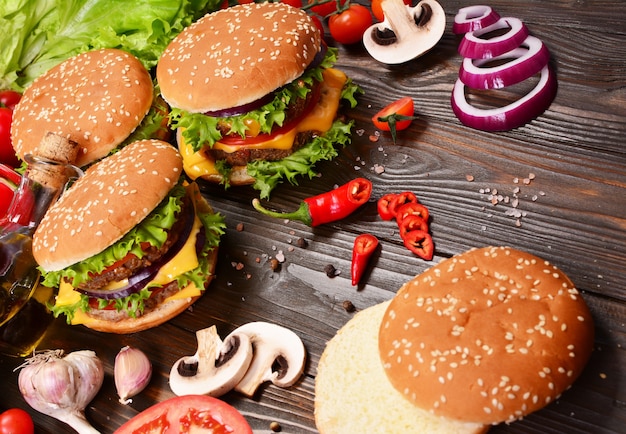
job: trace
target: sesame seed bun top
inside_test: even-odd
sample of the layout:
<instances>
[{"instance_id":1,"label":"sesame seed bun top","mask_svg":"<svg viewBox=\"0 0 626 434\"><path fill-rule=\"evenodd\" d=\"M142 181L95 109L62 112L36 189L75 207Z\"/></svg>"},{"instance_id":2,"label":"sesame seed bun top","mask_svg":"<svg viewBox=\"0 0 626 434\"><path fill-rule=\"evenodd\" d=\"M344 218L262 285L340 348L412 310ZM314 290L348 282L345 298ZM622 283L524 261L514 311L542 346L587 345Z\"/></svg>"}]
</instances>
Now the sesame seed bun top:
<instances>
[{"instance_id":1,"label":"sesame seed bun top","mask_svg":"<svg viewBox=\"0 0 626 434\"><path fill-rule=\"evenodd\" d=\"M594 333L592 318L586 304L568 277L554 266L536 256L506 247L487 247L470 251L445 260L405 284L391 302L384 316L379 333L379 351L387 375L393 386L415 404L438 415L459 420L487 424L513 421L541 408L556 399L581 373L592 352Z\"/></svg>"},{"instance_id":2,"label":"sesame seed bun top","mask_svg":"<svg viewBox=\"0 0 626 434\"><path fill-rule=\"evenodd\" d=\"M205 112L240 106L255 101L300 76L321 48L321 35L310 17L302 10L283 3L262 2L234 6L207 15L185 29L169 44L158 62L156 75L163 98L172 106L191 112Z\"/></svg>"},{"instance_id":3,"label":"sesame seed bun top","mask_svg":"<svg viewBox=\"0 0 626 434\"><path fill-rule=\"evenodd\" d=\"M120 239L147 216L167 195L176 184L182 172L182 160L177 150L167 143L155 140L142 140L130 144L114 154L91 166L79 180L75 182L47 212L35 232L32 246L34 258L45 271L57 271L86 259L102 251Z\"/></svg>"},{"instance_id":4,"label":"sesame seed bun top","mask_svg":"<svg viewBox=\"0 0 626 434\"><path fill-rule=\"evenodd\" d=\"M29 153L36 154L38 147L46 132L55 133L78 143L81 148L75 164L82 167L106 156L129 136L141 122L150 108L153 98L153 85L149 73L137 58L119 49L103 49L79 54L55 66L36 79L24 93L14 112L11 132L13 147L20 158Z\"/></svg>"}]
</instances>

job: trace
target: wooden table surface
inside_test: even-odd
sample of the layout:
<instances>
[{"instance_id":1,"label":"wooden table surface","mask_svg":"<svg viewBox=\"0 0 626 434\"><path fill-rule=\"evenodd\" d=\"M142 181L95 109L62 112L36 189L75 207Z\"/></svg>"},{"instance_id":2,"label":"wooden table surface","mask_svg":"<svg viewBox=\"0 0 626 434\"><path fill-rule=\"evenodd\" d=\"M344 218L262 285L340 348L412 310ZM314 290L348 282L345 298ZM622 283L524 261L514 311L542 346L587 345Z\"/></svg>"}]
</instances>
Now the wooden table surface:
<instances>
[{"instance_id":1,"label":"wooden table surface","mask_svg":"<svg viewBox=\"0 0 626 434\"><path fill-rule=\"evenodd\" d=\"M463 126L452 113L450 95L462 59L456 51L459 40L450 30L458 8L474 4L466 1L442 1L449 22L442 40L428 55L400 66L388 66L375 62L362 47L340 47L339 67L366 91L357 108L345 112L357 122L352 144L346 147L335 161L319 165L322 177L301 181L299 188L283 185L272 194L271 207L293 210L303 198L325 191L358 176L368 177L375 185L372 200L347 220L312 229L299 223L263 217L250 207L255 192L248 188L233 188L227 191L202 184L204 194L226 218L228 229L221 243L216 278L194 308L156 329L124 336L97 333L80 326L68 327L61 318L53 323L39 348L86 349L94 349L105 365L104 386L86 410L87 418L100 432L109 433L146 407L173 396L168 385L169 368L178 358L196 352L195 331L215 324L222 338L239 325L252 321L268 321L287 326L300 336L309 354L304 376L295 386L284 390L268 384L252 400L232 392L222 398L242 412L256 432L269 432L270 422L277 421L285 433L314 433L314 384L318 362L327 341L354 315L341 308L346 299L360 310L391 298L402 283L439 261L471 248L489 245L508 245L541 256L564 270L580 289L594 316L596 328L595 350L583 375L562 397L544 409L510 425L493 427L490 432L533 433L597 433L626 432L626 26L626 9L622 1L494 1L489 4L503 16L519 17L549 47L558 79L558 95L548 110L536 120L516 130L499 133L482 132ZM378 219L375 200L385 193L412 190L430 210L436 252L432 263L414 257L402 246L391 224ZM113 381L114 356L126 344L143 350L153 362L154 375L147 389L128 406L119 405ZM369 119L380 107L407 94L415 99L417 120L399 136L396 145L386 133L375 142L369 137L377 133ZM29 408L18 392L16 367L22 360L4 357L0 359L1 388L0 409L23 407L32 413L39 433L73 432L67 426ZM379 236L382 246L360 288L351 287L349 276L353 237L366 231ZM515 97L508 91L494 92L494 104L503 104ZM279 270L273 271L268 262L281 253L285 258ZM341 274L329 279L324 270L331 263ZM513 204L504 200L516 196L521 217L515 218ZM503 201L493 206L490 196L496 189ZM297 246L300 237L308 242L305 248Z\"/></svg>"}]
</instances>

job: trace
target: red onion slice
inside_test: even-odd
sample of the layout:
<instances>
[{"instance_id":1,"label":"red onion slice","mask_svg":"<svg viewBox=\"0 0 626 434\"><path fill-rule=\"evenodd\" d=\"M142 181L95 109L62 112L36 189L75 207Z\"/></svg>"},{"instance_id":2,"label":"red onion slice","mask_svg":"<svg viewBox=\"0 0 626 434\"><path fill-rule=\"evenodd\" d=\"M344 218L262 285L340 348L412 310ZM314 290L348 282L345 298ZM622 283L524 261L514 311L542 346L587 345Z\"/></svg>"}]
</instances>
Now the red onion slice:
<instances>
[{"instance_id":1,"label":"red onion slice","mask_svg":"<svg viewBox=\"0 0 626 434\"><path fill-rule=\"evenodd\" d=\"M465 125L479 130L490 131L504 131L516 128L525 124L541 114L547 109L555 97L557 89L557 81L553 70L549 64L542 68L539 81L535 88L522 98L504 107L492 109L480 109L470 105L467 101L465 93L465 85L459 78L455 84L451 99L452 109L459 120Z\"/></svg>"},{"instance_id":2,"label":"red onion slice","mask_svg":"<svg viewBox=\"0 0 626 434\"><path fill-rule=\"evenodd\" d=\"M454 34L463 34L484 28L497 22L500 18L499 14L489 6L483 5L475 5L461 8L455 16L452 29Z\"/></svg>"},{"instance_id":3,"label":"red onion slice","mask_svg":"<svg viewBox=\"0 0 626 434\"><path fill-rule=\"evenodd\" d=\"M471 32L465 34L458 47L458 51L464 58L479 59L493 58L519 47L524 41L529 34L528 30L524 23L517 18L511 17L499 18L496 23L478 30ZM504 29L508 29L507 33L492 38L486 39L481 38L484 34Z\"/></svg>"},{"instance_id":4,"label":"red onion slice","mask_svg":"<svg viewBox=\"0 0 626 434\"><path fill-rule=\"evenodd\" d=\"M189 238L194 223L195 209L194 205L189 205L183 207L185 214L179 218L185 218L184 226L177 240L160 259L128 278L128 284L118 289L89 289L75 288L75 290L93 298L98 298L108 300L123 298L141 290L157 275L161 267L171 260L178 254Z\"/></svg>"},{"instance_id":5,"label":"red onion slice","mask_svg":"<svg viewBox=\"0 0 626 434\"><path fill-rule=\"evenodd\" d=\"M469 87L477 89L498 89L522 82L540 71L549 62L550 54L544 43L536 37L528 36L521 46L506 53L491 59L464 59L460 68L459 77L463 83ZM482 67L486 64L508 59L515 59L509 62L490 67Z\"/></svg>"}]
</instances>

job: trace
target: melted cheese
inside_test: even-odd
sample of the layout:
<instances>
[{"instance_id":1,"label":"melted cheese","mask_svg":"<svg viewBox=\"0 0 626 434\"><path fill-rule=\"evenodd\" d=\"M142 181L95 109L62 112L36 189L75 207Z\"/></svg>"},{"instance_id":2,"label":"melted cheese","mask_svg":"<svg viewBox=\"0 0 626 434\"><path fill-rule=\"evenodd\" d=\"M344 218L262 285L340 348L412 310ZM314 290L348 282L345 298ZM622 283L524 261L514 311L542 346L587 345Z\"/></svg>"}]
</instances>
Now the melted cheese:
<instances>
[{"instance_id":1,"label":"melted cheese","mask_svg":"<svg viewBox=\"0 0 626 434\"><path fill-rule=\"evenodd\" d=\"M248 145L239 145L233 146L218 142L214 143L214 148L230 153L243 149L278 149L287 150L291 148L297 134L306 131L318 131L324 133L331 128L341 100L341 93L347 77L342 71L332 68L328 68L323 71L324 80L321 86L320 100L310 113L295 127L286 133L278 135L267 141ZM183 141L181 128L177 133L177 140L180 152L183 158L183 164L185 172L190 178L195 179L202 176L219 175L213 159L202 150L194 152L192 147Z\"/></svg>"},{"instance_id":2,"label":"melted cheese","mask_svg":"<svg viewBox=\"0 0 626 434\"><path fill-rule=\"evenodd\" d=\"M199 265L195 247L197 235L201 227L201 222L196 215L191 234L184 245L176 256L170 261L163 266L153 280L146 286L155 285L160 286L168 283L174 280L176 276L192 270ZM68 283L62 280L59 289L55 302L56 306L70 305L79 302L81 298L81 294L77 291ZM189 298L200 296L202 292L193 283L167 298L164 302L172 300ZM80 310L77 310L71 324L85 324L93 321L93 319ZM116 289L122 287L127 280L111 283L106 289Z\"/></svg>"}]
</instances>

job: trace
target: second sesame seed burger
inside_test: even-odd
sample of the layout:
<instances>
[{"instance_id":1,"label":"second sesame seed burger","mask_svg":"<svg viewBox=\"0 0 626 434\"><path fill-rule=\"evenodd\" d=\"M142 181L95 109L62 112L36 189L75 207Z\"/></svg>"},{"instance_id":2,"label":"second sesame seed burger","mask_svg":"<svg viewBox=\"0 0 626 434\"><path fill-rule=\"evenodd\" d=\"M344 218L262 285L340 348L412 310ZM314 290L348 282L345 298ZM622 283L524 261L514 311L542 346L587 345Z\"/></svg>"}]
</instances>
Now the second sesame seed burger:
<instances>
[{"instance_id":1,"label":"second sesame seed burger","mask_svg":"<svg viewBox=\"0 0 626 434\"><path fill-rule=\"evenodd\" d=\"M26 89L19 103L14 110L11 131L12 142L17 155L23 159L25 154L35 154L45 134L49 132L62 136L79 144L80 150L75 165L84 167L104 157L117 148L136 140L150 138L166 139L167 133L166 123L167 107L154 90L153 82L147 70L135 56L118 49L102 49L79 54L55 66L39 77Z\"/></svg>"},{"instance_id":2,"label":"second sesame seed burger","mask_svg":"<svg viewBox=\"0 0 626 434\"><path fill-rule=\"evenodd\" d=\"M591 355L594 339L593 320L585 302L569 278L555 266L531 254L507 247L487 247L468 251L443 261L404 284L390 302L361 311L330 341L320 360L316 382L315 416L320 433L382 432L424 433L475 433L485 431L489 425L514 422L556 400L580 375ZM370 412L380 416L381 431L370 430L372 419Z\"/></svg>"},{"instance_id":3,"label":"second sesame seed burger","mask_svg":"<svg viewBox=\"0 0 626 434\"><path fill-rule=\"evenodd\" d=\"M93 165L75 182L47 212L33 237L33 254L43 274L43 285L59 288L52 311L56 315L65 314L70 324L81 324L99 331L115 333L131 333L159 325L183 311L199 298L213 277L219 241L224 229L223 216L214 213L200 194L195 183L187 185L183 182L181 157L176 149L167 143L155 140L141 140L133 143Z\"/></svg>"},{"instance_id":4,"label":"second sesame seed burger","mask_svg":"<svg viewBox=\"0 0 626 434\"><path fill-rule=\"evenodd\" d=\"M165 50L158 63L156 75L163 97L172 108L170 125L176 129L179 147L184 159L185 170L192 179L199 178L228 185L252 184L266 198L277 184L285 179L295 184L298 176L315 176L314 163L337 156L335 145L346 145L350 140L351 124L337 119L337 111L343 98L355 106L354 94L359 90L343 73L331 67L336 60L337 50L326 46L312 19L302 10L283 3L262 2L234 6L205 16L179 34Z\"/></svg>"}]
</instances>

